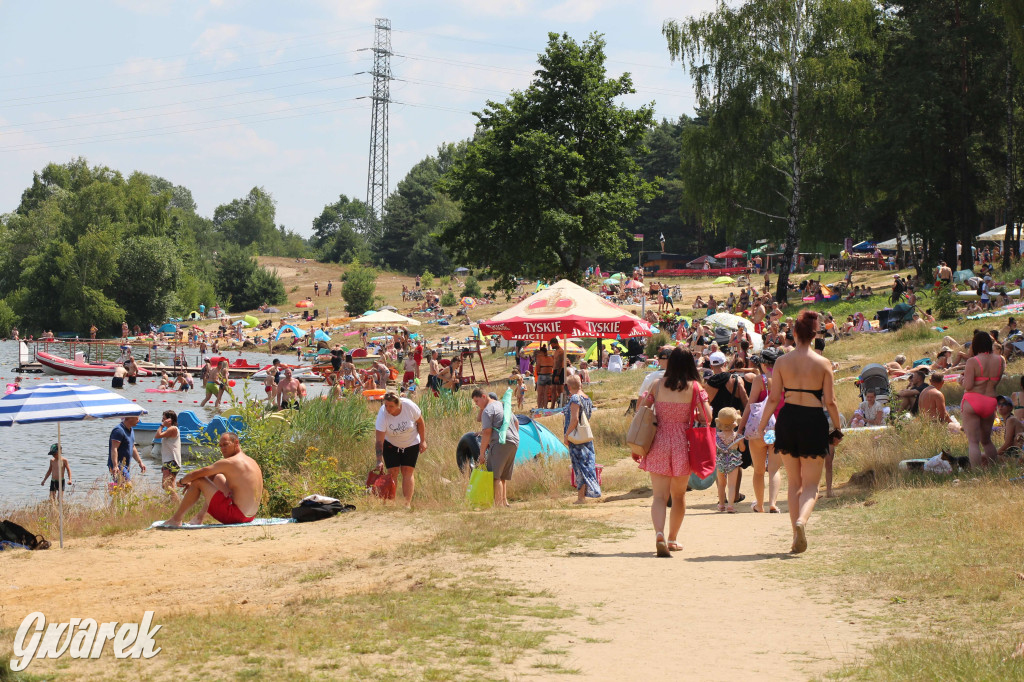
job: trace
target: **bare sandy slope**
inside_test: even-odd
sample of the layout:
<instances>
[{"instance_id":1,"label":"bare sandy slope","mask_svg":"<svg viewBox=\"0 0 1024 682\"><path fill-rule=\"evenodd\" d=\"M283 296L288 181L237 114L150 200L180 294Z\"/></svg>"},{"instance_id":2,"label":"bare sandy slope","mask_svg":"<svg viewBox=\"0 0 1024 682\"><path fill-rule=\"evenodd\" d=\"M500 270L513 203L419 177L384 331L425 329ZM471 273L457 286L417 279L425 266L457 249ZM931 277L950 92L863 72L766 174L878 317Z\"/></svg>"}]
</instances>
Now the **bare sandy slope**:
<instances>
[{"instance_id":1,"label":"bare sandy slope","mask_svg":"<svg viewBox=\"0 0 1024 682\"><path fill-rule=\"evenodd\" d=\"M546 644L569 652L556 660L594 679L638 679L657 680L735 680L763 674L779 680L803 680L837 667L878 636L867 628L868 606L847 604L830 579L786 583L778 577L784 562L805 560L782 553L789 548L788 515L763 515L714 513L714 491L690 493L688 513L680 537L685 549L671 559L654 559L648 495L624 495L563 513L607 522L628 529L619 539L575 540L552 552L505 548L479 559L438 553L394 564L372 560L371 552L379 547L431 541L430 514L359 512L319 523L268 528L191 531L141 531L134 534L70 540L64 550L0 553L0 626L14 629L29 612L43 611L51 621L86 616L99 620L138 620L146 608L161 613L206 613L226 607L270 614L308 589L295 576L348 559L356 565L369 560L374 570L341 571L317 588L338 595L375 588L382 584L408 590L409 576L435 567L450 573L484 568L523 587L545 591L577 615L550 623L559 632ZM519 660L509 676L536 679L544 674L532 665L552 658L537 652ZM810 532L811 552L829 551L816 545L813 524ZM42 672L51 666L43 660L34 672ZM512 509L512 514L532 514L530 509Z\"/></svg>"}]
</instances>

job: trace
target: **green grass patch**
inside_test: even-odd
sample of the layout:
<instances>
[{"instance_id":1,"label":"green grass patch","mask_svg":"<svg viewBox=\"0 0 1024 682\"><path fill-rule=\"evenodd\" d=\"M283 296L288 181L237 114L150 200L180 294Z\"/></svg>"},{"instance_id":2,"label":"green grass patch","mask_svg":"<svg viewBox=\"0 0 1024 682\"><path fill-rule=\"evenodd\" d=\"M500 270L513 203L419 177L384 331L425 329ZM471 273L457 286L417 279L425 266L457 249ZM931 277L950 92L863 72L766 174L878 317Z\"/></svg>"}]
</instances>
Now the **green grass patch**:
<instances>
[{"instance_id":1,"label":"green grass patch","mask_svg":"<svg viewBox=\"0 0 1024 682\"><path fill-rule=\"evenodd\" d=\"M831 679L852 680L870 682L909 682L923 680L941 680L945 682L999 682L1024 679L1024 658L1011 658L1010 654L1018 643L1014 640L1000 635L993 641L978 643L931 637L911 640L901 640L875 649L869 663L844 668L832 675Z\"/></svg>"},{"instance_id":2,"label":"green grass patch","mask_svg":"<svg viewBox=\"0 0 1024 682\"><path fill-rule=\"evenodd\" d=\"M163 632L175 642L174 656L154 658L154 665L177 666L179 661L196 660L214 677L234 676L238 679L311 679L329 671L332 677L373 680L500 679L504 676L494 668L500 663L513 663L526 652L540 651L551 632L543 626L544 621L571 616L571 612L527 591L512 586L496 586L489 575L449 582L431 577L423 578L407 591L380 590L346 597L325 599L314 610L301 601L286 605L278 611L253 614L231 611L165 618ZM402 661L401 665L380 665L383 660ZM552 673L560 666L552 660Z\"/></svg>"},{"instance_id":3,"label":"green grass patch","mask_svg":"<svg viewBox=\"0 0 1024 682\"><path fill-rule=\"evenodd\" d=\"M505 545L519 545L530 549L553 550L581 539L620 537L626 533L624 529L603 522L579 519L577 515L559 512L522 510L515 512L505 512L499 510L457 515L448 514L437 516L434 537L427 543L409 543L381 553L381 558L418 556L427 553L449 553L482 554Z\"/></svg>"}]
</instances>

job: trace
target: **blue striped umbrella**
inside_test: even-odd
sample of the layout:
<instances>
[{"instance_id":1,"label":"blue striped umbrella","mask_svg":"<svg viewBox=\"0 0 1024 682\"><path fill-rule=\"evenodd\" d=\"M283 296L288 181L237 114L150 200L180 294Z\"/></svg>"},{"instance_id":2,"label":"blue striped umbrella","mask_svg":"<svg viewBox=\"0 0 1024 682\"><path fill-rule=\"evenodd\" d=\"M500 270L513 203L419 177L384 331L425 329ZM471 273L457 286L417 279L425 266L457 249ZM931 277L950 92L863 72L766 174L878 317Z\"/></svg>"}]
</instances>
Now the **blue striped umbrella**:
<instances>
[{"instance_id":1,"label":"blue striped umbrella","mask_svg":"<svg viewBox=\"0 0 1024 682\"><path fill-rule=\"evenodd\" d=\"M57 422L57 442L59 447L61 438L60 422L112 417L139 416L146 413L145 409L102 387L69 383L54 383L19 390L0 398L0 426L46 422ZM60 546L63 547L63 484L58 488L60 539ZM63 471L57 480L63 481Z\"/></svg>"},{"instance_id":2,"label":"blue striped umbrella","mask_svg":"<svg viewBox=\"0 0 1024 682\"><path fill-rule=\"evenodd\" d=\"M139 416L147 412L142 407L102 387L69 383L54 383L19 390L0 399L0 426L41 422L78 421L85 419L131 416Z\"/></svg>"}]
</instances>

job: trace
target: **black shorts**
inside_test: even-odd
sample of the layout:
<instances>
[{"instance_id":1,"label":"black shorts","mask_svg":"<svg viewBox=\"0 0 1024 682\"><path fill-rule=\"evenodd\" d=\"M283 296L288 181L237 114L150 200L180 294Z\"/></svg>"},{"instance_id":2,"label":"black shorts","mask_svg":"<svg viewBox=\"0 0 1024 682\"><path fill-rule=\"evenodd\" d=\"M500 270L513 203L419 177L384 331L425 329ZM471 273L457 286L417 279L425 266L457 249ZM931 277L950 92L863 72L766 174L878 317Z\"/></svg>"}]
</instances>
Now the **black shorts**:
<instances>
[{"instance_id":1,"label":"black shorts","mask_svg":"<svg viewBox=\"0 0 1024 682\"><path fill-rule=\"evenodd\" d=\"M50 492L54 493L59 491L58 481L52 479L50 483L50 489L49 487ZM65 492L67 489L67 485L64 481L64 486Z\"/></svg>"},{"instance_id":2,"label":"black shorts","mask_svg":"<svg viewBox=\"0 0 1024 682\"><path fill-rule=\"evenodd\" d=\"M112 377L111 383L111 387L116 389L124 387L124 381L123 377Z\"/></svg>"},{"instance_id":3,"label":"black shorts","mask_svg":"<svg viewBox=\"0 0 1024 682\"><path fill-rule=\"evenodd\" d=\"M776 435L775 448L777 452L797 457L826 457L829 451L829 424L822 407L808 407L790 404L784 404L777 418L775 431Z\"/></svg>"},{"instance_id":4,"label":"black shorts","mask_svg":"<svg viewBox=\"0 0 1024 682\"><path fill-rule=\"evenodd\" d=\"M748 468L752 466L752 458L748 439L744 439L741 451L741 468Z\"/></svg>"},{"instance_id":5,"label":"black shorts","mask_svg":"<svg viewBox=\"0 0 1024 682\"><path fill-rule=\"evenodd\" d=\"M565 380L565 369L557 369L552 372L551 378L552 376L551 384L557 386L563 385Z\"/></svg>"},{"instance_id":6,"label":"black shorts","mask_svg":"<svg viewBox=\"0 0 1024 682\"><path fill-rule=\"evenodd\" d=\"M129 384L135 385L137 381L137 377L135 376L129 376L128 379Z\"/></svg>"},{"instance_id":7,"label":"black shorts","mask_svg":"<svg viewBox=\"0 0 1024 682\"><path fill-rule=\"evenodd\" d=\"M419 451L419 443L403 448L398 448L385 439L383 446L383 456L386 469L391 469L401 467L408 467L415 468L417 462Z\"/></svg>"}]
</instances>

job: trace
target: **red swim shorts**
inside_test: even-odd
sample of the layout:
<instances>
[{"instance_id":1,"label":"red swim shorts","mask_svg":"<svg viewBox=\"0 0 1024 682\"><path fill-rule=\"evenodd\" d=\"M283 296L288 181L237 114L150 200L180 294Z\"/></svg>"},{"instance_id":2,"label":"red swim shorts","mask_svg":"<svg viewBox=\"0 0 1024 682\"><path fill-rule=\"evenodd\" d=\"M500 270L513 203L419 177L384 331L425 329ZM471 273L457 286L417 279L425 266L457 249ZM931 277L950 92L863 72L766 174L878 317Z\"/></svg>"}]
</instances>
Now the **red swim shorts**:
<instances>
[{"instance_id":1,"label":"red swim shorts","mask_svg":"<svg viewBox=\"0 0 1024 682\"><path fill-rule=\"evenodd\" d=\"M250 517L246 517L234 503L231 499L218 490L211 499L207 510L209 514L222 524L226 524L247 523L253 520L254 516Z\"/></svg>"},{"instance_id":2,"label":"red swim shorts","mask_svg":"<svg viewBox=\"0 0 1024 682\"><path fill-rule=\"evenodd\" d=\"M412 371L405 371L403 375L403 384L409 381L412 381L415 377L415 373Z\"/></svg>"}]
</instances>

